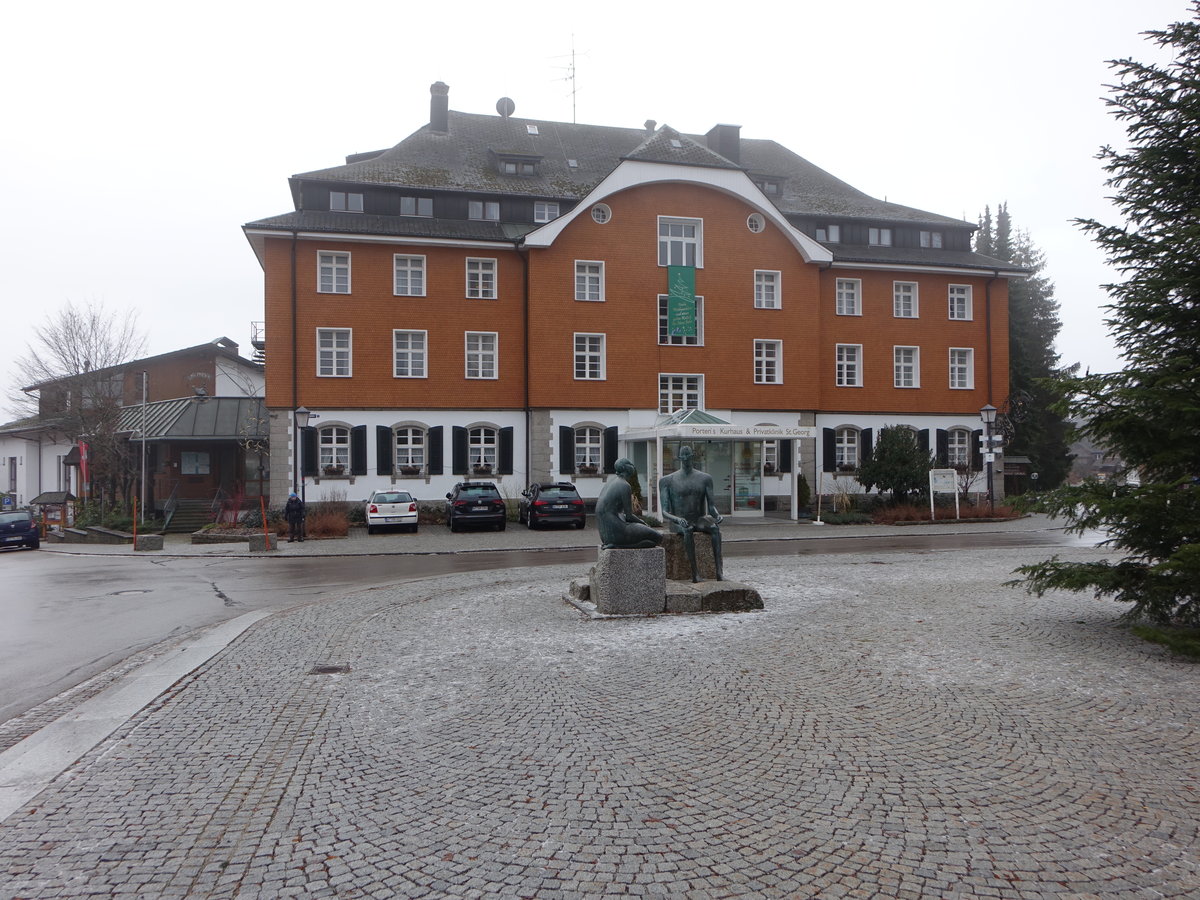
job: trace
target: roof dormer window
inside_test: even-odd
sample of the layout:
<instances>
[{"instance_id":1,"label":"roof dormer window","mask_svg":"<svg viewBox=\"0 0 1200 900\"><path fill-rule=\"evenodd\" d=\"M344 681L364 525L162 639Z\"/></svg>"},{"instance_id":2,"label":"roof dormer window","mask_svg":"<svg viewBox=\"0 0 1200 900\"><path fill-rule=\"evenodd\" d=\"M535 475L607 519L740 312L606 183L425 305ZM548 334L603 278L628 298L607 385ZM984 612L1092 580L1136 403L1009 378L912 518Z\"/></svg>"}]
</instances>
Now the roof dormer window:
<instances>
[{"instance_id":1,"label":"roof dormer window","mask_svg":"<svg viewBox=\"0 0 1200 900\"><path fill-rule=\"evenodd\" d=\"M333 211L359 213L363 213L363 194L337 191L330 191L330 202L329 209Z\"/></svg>"},{"instance_id":2,"label":"roof dormer window","mask_svg":"<svg viewBox=\"0 0 1200 900\"><path fill-rule=\"evenodd\" d=\"M538 125L534 124L526 124L527 134L532 135L539 135L539 129Z\"/></svg>"},{"instance_id":3,"label":"roof dormer window","mask_svg":"<svg viewBox=\"0 0 1200 900\"><path fill-rule=\"evenodd\" d=\"M542 157L533 155L506 153L491 151L498 172L503 175L534 176L538 174L538 165Z\"/></svg>"}]
</instances>

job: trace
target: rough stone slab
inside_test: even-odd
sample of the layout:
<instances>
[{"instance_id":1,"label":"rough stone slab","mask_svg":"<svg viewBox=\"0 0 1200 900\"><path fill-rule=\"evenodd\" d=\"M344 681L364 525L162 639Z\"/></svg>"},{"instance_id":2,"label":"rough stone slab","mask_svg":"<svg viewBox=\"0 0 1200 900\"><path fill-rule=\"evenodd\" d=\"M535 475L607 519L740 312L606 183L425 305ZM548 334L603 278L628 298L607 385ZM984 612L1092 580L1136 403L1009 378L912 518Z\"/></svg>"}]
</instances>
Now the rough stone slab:
<instances>
[{"instance_id":1,"label":"rough stone slab","mask_svg":"<svg viewBox=\"0 0 1200 900\"><path fill-rule=\"evenodd\" d=\"M154 551L163 549L163 536L160 534L140 534L136 537L134 547L135 551Z\"/></svg>"},{"instance_id":2,"label":"rough stone slab","mask_svg":"<svg viewBox=\"0 0 1200 900\"><path fill-rule=\"evenodd\" d=\"M711 581L692 585L700 594L702 610L706 612L737 612L764 609L764 604L757 590L742 583L729 581Z\"/></svg>"},{"instance_id":3,"label":"rough stone slab","mask_svg":"<svg viewBox=\"0 0 1200 900\"><path fill-rule=\"evenodd\" d=\"M665 612L665 572L664 553L661 547L640 549L601 549L590 579L590 597L598 612L605 615L650 615Z\"/></svg>"},{"instance_id":4,"label":"rough stone slab","mask_svg":"<svg viewBox=\"0 0 1200 900\"><path fill-rule=\"evenodd\" d=\"M253 534L249 536L249 552L263 552L277 550L278 548L277 537L273 534L268 535L259 533L261 534Z\"/></svg>"},{"instance_id":5,"label":"rough stone slab","mask_svg":"<svg viewBox=\"0 0 1200 900\"><path fill-rule=\"evenodd\" d=\"M702 611L702 596L698 589L699 585L695 585L689 580L685 581L668 581L666 591L666 612L671 613L697 613Z\"/></svg>"},{"instance_id":6,"label":"rough stone slab","mask_svg":"<svg viewBox=\"0 0 1200 900\"><path fill-rule=\"evenodd\" d=\"M663 548L666 555L666 578L670 580L691 582L692 574L682 535L669 531L664 534ZM715 560L712 549L711 536L703 532L694 533L694 539L697 561L698 576L701 581L715 580L717 576Z\"/></svg>"},{"instance_id":7,"label":"rough stone slab","mask_svg":"<svg viewBox=\"0 0 1200 900\"><path fill-rule=\"evenodd\" d=\"M572 580L569 590L569 596L572 601L576 601L580 603L589 603L591 599L590 596L591 591L589 582L580 580Z\"/></svg>"}]
</instances>

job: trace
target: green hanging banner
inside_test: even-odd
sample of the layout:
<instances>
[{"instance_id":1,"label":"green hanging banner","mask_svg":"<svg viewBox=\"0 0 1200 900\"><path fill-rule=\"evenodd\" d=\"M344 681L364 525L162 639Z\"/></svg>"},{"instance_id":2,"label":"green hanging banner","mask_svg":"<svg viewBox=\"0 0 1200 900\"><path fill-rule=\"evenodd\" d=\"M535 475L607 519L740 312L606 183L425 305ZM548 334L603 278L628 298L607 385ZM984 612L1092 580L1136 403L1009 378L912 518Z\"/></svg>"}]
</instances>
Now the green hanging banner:
<instances>
[{"instance_id":1,"label":"green hanging banner","mask_svg":"<svg viewBox=\"0 0 1200 900\"><path fill-rule=\"evenodd\" d=\"M695 268L688 266L668 266L668 307L667 314L669 336L679 336L694 337L697 333L695 284Z\"/></svg>"}]
</instances>

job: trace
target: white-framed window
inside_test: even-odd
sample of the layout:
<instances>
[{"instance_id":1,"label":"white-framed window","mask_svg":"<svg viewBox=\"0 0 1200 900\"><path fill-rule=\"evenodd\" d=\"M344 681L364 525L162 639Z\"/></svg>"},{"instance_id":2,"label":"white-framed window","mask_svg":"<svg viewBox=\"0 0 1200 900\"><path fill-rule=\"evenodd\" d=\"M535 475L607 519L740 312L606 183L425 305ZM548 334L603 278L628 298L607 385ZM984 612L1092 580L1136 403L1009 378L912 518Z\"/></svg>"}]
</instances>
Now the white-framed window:
<instances>
[{"instance_id":1,"label":"white-framed window","mask_svg":"<svg viewBox=\"0 0 1200 900\"><path fill-rule=\"evenodd\" d=\"M857 387L862 386L862 345L856 344L838 344L836 348L836 385L842 387Z\"/></svg>"},{"instance_id":2,"label":"white-framed window","mask_svg":"<svg viewBox=\"0 0 1200 900\"><path fill-rule=\"evenodd\" d=\"M894 316L900 318L917 318L919 313L918 300L918 283L895 281L893 285Z\"/></svg>"},{"instance_id":3,"label":"white-framed window","mask_svg":"<svg viewBox=\"0 0 1200 900\"><path fill-rule=\"evenodd\" d=\"M916 388L920 387L919 370L919 348L914 346L894 346L894 386L898 388Z\"/></svg>"},{"instance_id":4,"label":"white-framed window","mask_svg":"<svg viewBox=\"0 0 1200 900\"><path fill-rule=\"evenodd\" d=\"M663 345L690 346L704 346L704 298L696 295L696 334L691 336L669 335L669 318L668 314L669 296L661 293L658 297L658 344Z\"/></svg>"},{"instance_id":5,"label":"white-framed window","mask_svg":"<svg viewBox=\"0 0 1200 900\"><path fill-rule=\"evenodd\" d=\"M862 305L861 298L862 292L861 279L844 279L838 278L836 282L836 314L850 316L862 316Z\"/></svg>"},{"instance_id":6,"label":"white-framed window","mask_svg":"<svg viewBox=\"0 0 1200 900\"><path fill-rule=\"evenodd\" d=\"M558 202L550 201L535 201L534 208L534 223L544 223L552 221L560 215Z\"/></svg>"},{"instance_id":7,"label":"white-framed window","mask_svg":"<svg viewBox=\"0 0 1200 900\"><path fill-rule=\"evenodd\" d=\"M590 211L591 217L597 224L607 224L611 219L612 214L611 209L607 204L599 203L593 206Z\"/></svg>"},{"instance_id":8,"label":"white-framed window","mask_svg":"<svg viewBox=\"0 0 1200 900\"><path fill-rule=\"evenodd\" d=\"M495 427L481 425L468 428L468 456L470 465L474 467L488 467L495 469L498 459L498 431Z\"/></svg>"},{"instance_id":9,"label":"white-framed window","mask_svg":"<svg viewBox=\"0 0 1200 900\"><path fill-rule=\"evenodd\" d=\"M779 440L767 440L762 442L762 463L764 471L768 473L774 472L778 469L779 461Z\"/></svg>"},{"instance_id":10,"label":"white-framed window","mask_svg":"<svg viewBox=\"0 0 1200 900\"><path fill-rule=\"evenodd\" d=\"M589 333L574 333L574 380L604 380L606 376L606 338L605 334Z\"/></svg>"},{"instance_id":11,"label":"white-framed window","mask_svg":"<svg viewBox=\"0 0 1200 900\"><path fill-rule=\"evenodd\" d=\"M433 213L433 203L432 198L424 197L404 196L400 198L400 215L407 216L432 217Z\"/></svg>"},{"instance_id":12,"label":"white-framed window","mask_svg":"<svg viewBox=\"0 0 1200 900\"><path fill-rule=\"evenodd\" d=\"M394 465L398 467L403 466L419 468L423 470L426 462L427 431L424 427L407 425L395 427L394 432Z\"/></svg>"},{"instance_id":13,"label":"white-framed window","mask_svg":"<svg viewBox=\"0 0 1200 900\"><path fill-rule=\"evenodd\" d=\"M892 246L892 229L888 228L868 228L868 243L872 246Z\"/></svg>"},{"instance_id":14,"label":"white-framed window","mask_svg":"<svg viewBox=\"0 0 1200 900\"><path fill-rule=\"evenodd\" d=\"M974 389L974 352L972 348L949 348L949 388L954 389Z\"/></svg>"},{"instance_id":15,"label":"white-framed window","mask_svg":"<svg viewBox=\"0 0 1200 900\"><path fill-rule=\"evenodd\" d=\"M471 299L497 299L497 259L469 258L466 261L466 298Z\"/></svg>"},{"instance_id":16,"label":"white-framed window","mask_svg":"<svg viewBox=\"0 0 1200 900\"><path fill-rule=\"evenodd\" d=\"M605 300L605 267L603 261L575 260L575 300L580 301L588 301L601 302Z\"/></svg>"},{"instance_id":17,"label":"white-framed window","mask_svg":"<svg viewBox=\"0 0 1200 900\"><path fill-rule=\"evenodd\" d=\"M328 425L320 428L318 433L319 463L322 473L328 467L342 467L345 471L349 466L350 444L350 429L344 426Z\"/></svg>"},{"instance_id":18,"label":"white-framed window","mask_svg":"<svg viewBox=\"0 0 1200 900\"><path fill-rule=\"evenodd\" d=\"M426 257L394 254L394 296L425 296L426 290L425 273Z\"/></svg>"},{"instance_id":19,"label":"white-framed window","mask_svg":"<svg viewBox=\"0 0 1200 900\"><path fill-rule=\"evenodd\" d=\"M659 373L659 413L669 414L681 409L696 409L703 408L703 394L704 376L700 374L677 374Z\"/></svg>"},{"instance_id":20,"label":"white-framed window","mask_svg":"<svg viewBox=\"0 0 1200 900\"><path fill-rule=\"evenodd\" d=\"M825 243L836 243L840 242L840 225L834 224L819 226L815 227L815 239L820 242Z\"/></svg>"},{"instance_id":21,"label":"white-framed window","mask_svg":"<svg viewBox=\"0 0 1200 900\"><path fill-rule=\"evenodd\" d=\"M361 213L363 212L363 194L338 191L330 191L330 211Z\"/></svg>"},{"instance_id":22,"label":"white-framed window","mask_svg":"<svg viewBox=\"0 0 1200 900\"><path fill-rule=\"evenodd\" d=\"M779 384L783 383L782 364L782 340L765 340L755 339L754 344L754 382L760 384Z\"/></svg>"},{"instance_id":23,"label":"white-framed window","mask_svg":"<svg viewBox=\"0 0 1200 900\"><path fill-rule=\"evenodd\" d=\"M923 248L942 248L943 244L943 234L939 231L926 231L922 230L919 235L920 245Z\"/></svg>"},{"instance_id":24,"label":"white-framed window","mask_svg":"<svg viewBox=\"0 0 1200 900\"><path fill-rule=\"evenodd\" d=\"M947 434L947 465L951 467L966 467L970 465L971 457L971 431L967 429L955 428L949 430Z\"/></svg>"},{"instance_id":25,"label":"white-framed window","mask_svg":"<svg viewBox=\"0 0 1200 900\"><path fill-rule=\"evenodd\" d=\"M322 377L352 377L352 330L341 328L318 328L316 333L317 345L317 376Z\"/></svg>"},{"instance_id":26,"label":"white-framed window","mask_svg":"<svg viewBox=\"0 0 1200 900\"><path fill-rule=\"evenodd\" d=\"M500 206L498 201L477 201L473 200L469 202L469 218L475 220L498 221L500 217Z\"/></svg>"},{"instance_id":27,"label":"white-framed window","mask_svg":"<svg viewBox=\"0 0 1200 900\"><path fill-rule=\"evenodd\" d=\"M949 318L953 320L971 320L973 316L973 296L972 285L957 285L951 284L948 288L948 296Z\"/></svg>"},{"instance_id":28,"label":"white-framed window","mask_svg":"<svg viewBox=\"0 0 1200 900\"><path fill-rule=\"evenodd\" d=\"M465 332L465 374L467 379L498 379L498 334L494 332Z\"/></svg>"},{"instance_id":29,"label":"white-framed window","mask_svg":"<svg viewBox=\"0 0 1200 900\"><path fill-rule=\"evenodd\" d=\"M327 251L318 251L318 292L325 293L350 293L350 266L351 258L349 253L343 253Z\"/></svg>"},{"instance_id":30,"label":"white-framed window","mask_svg":"<svg viewBox=\"0 0 1200 900\"><path fill-rule=\"evenodd\" d=\"M603 429L593 426L579 426L574 429L574 441L576 470L583 466L589 466L594 467L598 470L602 465L603 457Z\"/></svg>"},{"instance_id":31,"label":"white-framed window","mask_svg":"<svg viewBox=\"0 0 1200 900\"><path fill-rule=\"evenodd\" d=\"M678 218L658 216L658 266L690 266L699 268L703 267L703 225L701 219Z\"/></svg>"},{"instance_id":32,"label":"white-framed window","mask_svg":"<svg viewBox=\"0 0 1200 900\"><path fill-rule=\"evenodd\" d=\"M424 378L428 376L427 361L427 330L405 330L395 329L393 333L394 355L394 378Z\"/></svg>"},{"instance_id":33,"label":"white-framed window","mask_svg":"<svg viewBox=\"0 0 1200 900\"><path fill-rule=\"evenodd\" d=\"M835 466L840 469L857 469L860 462L860 433L857 428L849 427L842 427L835 430Z\"/></svg>"},{"instance_id":34,"label":"white-framed window","mask_svg":"<svg viewBox=\"0 0 1200 900\"><path fill-rule=\"evenodd\" d=\"M756 234L763 232L766 224L765 219L760 213L752 213L747 217L746 224L749 231Z\"/></svg>"},{"instance_id":35,"label":"white-framed window","mask_svg":"<svg viewBox=\"0 0 1200 900\"><path fill-rule=\"evenodd\" d=\"M755 308L772 309L777 309L781 307L781 272L768 270L754 270L754 304Z\"/></svg>"}]
</instances>

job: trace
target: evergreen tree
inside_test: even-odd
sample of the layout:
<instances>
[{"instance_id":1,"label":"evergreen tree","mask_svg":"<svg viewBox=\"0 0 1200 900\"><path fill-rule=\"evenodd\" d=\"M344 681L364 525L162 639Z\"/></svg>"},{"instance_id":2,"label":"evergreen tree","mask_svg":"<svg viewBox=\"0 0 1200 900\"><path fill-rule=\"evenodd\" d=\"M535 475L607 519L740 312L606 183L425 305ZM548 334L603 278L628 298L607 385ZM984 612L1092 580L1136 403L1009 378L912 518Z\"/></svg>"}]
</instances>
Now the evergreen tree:
<instances>
[{"instance_id":1,"label":"evergreen tree","mask_svg":"<svg viewBox=\"0 0 1200 900\"><path fill-rule=\"evenodd\" d=\"M975 251L983 256L995 257L994 244L994 234L990 207L985 206L985 210L979 221L979 227L975 236Z\"/></svg>"},{"instance_id":2,"label":"evergreen tree","mask_svg":"<svg viewBox=\"0 0 1200 900\"><path fill-rule=\"evenodd\" d=\"M917 435L913 429L902 426L883 426L868 457L861 462L856 478L867 491L877 487L891 492L894 502L903 503L910 493L915 493L927 489L932 460L930 454L920 448Z\"/></svg>"},{"instance_id":3,"label":"evergreen tree","mask_svg":"<svg viewBox=\"0 0 1200 900\"><path fill-rule=\"evenodd\" d=\"M993 256L1002 260L1013 261L1013 250L1011 220L1007 208L1007 203L1003 203L998 206L996 221Z\"/></svg>"},{"instance_id":4,"label":"evergreen tree","mask_svg":"<svg viewBox=\"0 0 1200 900\"><path fill-rule=\"evenodd\" d=\"M1149 66L1129 59L1111 62L1119 78L1108 104L1126 126L1129 149L1103 148L1100 152L1116 204L1127 224L1115 226L1084 219L1078 223L1102 246L1123 280L1105 287L1112 300L1107 321L1127 364L1121 372L1068 379L1068 409L1083 421L1081 433L1118 454L1138 476L1139 484L1086 483L1044 495L1038 507L1068 520L1070 530L1105 529L1110 536L1107 545L1125 554L1119 560L1081 563L1054 559L1022 568L1027 588L1038 593L1053 588L1095 592L1132 605L1126 615L1166 624L1200 625L1200 454L1200 140L1200 2L1192 2L1192 18L1147 35L1155 44L1174 53L1171 63Z\"/></svg>"}]
</instances>

